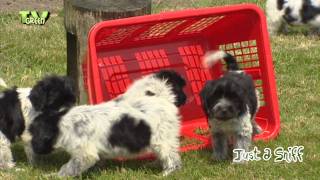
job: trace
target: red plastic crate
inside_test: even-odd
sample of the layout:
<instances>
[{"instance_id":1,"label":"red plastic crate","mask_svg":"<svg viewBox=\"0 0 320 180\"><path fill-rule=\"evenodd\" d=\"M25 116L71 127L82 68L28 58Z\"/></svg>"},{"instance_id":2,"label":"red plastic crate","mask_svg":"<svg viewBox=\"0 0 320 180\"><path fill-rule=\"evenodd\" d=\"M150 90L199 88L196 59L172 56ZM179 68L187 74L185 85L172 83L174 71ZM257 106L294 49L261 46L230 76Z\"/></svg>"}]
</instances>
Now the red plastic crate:
<instances>
[{"instance_id":1,"label":"red plastic crate","mask_svg":"<svg viewBox=\"0 0 320 180\"><path fill-rule=\"evenodd\" d=\"M124 92L133 81L143 75L164 69L173 69L182 74L188 82L185 90L188 97L187 103L180 110L183 117L181 134L187 144L181 146L181 151L185 151L208 147L211 143L208 133L207 119L202 110L199 93L207 80L218 78L223 73L224 65L218 64L208 71L201 66L201 59L206 51L218 49L222 49L236 56L241 68L253 77L260 92L260 101L262 105L257 115L256 120L263 129L263 133L253 138L255 139L268 140L277 136L280 128L280 120L274 73L265 17L261 9L254 5L248 4L215 8L207 8L164 13L152 15L107 21L96 24L89 33L88 54L84 74L89 96L89 103L94 104L109 100Z\"/></svg>"}]
</instances>

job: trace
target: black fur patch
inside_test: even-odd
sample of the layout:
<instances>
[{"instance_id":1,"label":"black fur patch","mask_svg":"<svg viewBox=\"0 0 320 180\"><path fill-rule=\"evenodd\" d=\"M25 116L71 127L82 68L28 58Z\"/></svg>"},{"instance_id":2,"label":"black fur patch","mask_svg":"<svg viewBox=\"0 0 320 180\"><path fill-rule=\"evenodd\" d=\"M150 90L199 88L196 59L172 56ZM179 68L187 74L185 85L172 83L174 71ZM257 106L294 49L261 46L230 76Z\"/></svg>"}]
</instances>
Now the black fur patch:
<instances>
[{"instance_id":1,"label":"black fur patch","mask_svg":"<svg viewBox=\"0 0 320 180\"><path fill-rule=\"evenodd\" d=\"M317 7L313 6L310 0L305 0L304 2L300 13L302 17L302 21L303 23L307 23L312 20L317 16L320 15L320 7Z\"/></svg>"},{"instance_id":2,"label":"black fur patch","mask_svg":"<svg viewBox=\"0 0 320 180\"><path fill-rule=\"evenodd\" d=\"M149 96L154 96L155 94L155 93L150 91L146 91L146 95Z\"/></svg>"},{"instance_id":3,"label":"black fur patch","mask_svg":"<svg viewBox=\"0 0 320 180\"><path fill-rule=\"evenodd\" d=\"M48 76L43 79L36 84L32 89L29 97L32 104L36 111L53 111L58 110L63 107L67 107L66 108L70 107L74 105L76 101L76 96L74 90L74 85L71 79L65 76Z\"/></svg>"},{"instance_id":4,"label":"black fur patch","mask_svg":"<svg viewBox=\"0 0 320 180\"><path fill-rule=\"evenodd\" d=\"M284 0L277 0L277 8L279 11L283 9L284 4Z\"/></svg>"},{"instance_id":5,"label":"black fur patch","mask_svg":"<svg viewBox=\"0 0 320 180\"><path fill-rule=\"evenodd\" d=\"M21 108L21 105L16 88L14 88L3 91L0 100L0 129L3 134L12 142L14 141L16 136L20 136L23 132L25 128L25 123L23 115Z\"/></svg>"},{"instance_id":6,"label":"black fur patch","mask_svg":"<svg viewBox=\"0 0 320 180\"><path fill-rule=\"evenodd\" d=\"M32 142L31 140L32 147L34 152L38 154L47 154L51 152L58 136L59 132L58 124L61 119L63 115L67 113L67 110L60 112L51 111L47 112L44 112L35 118L33 122L31 124L29 128L29 130L32 136Z\"/></svg>"},{"instance_id":7,"label":"black fur patch","mask_svg":"<svg viewBox=\"0 0 320 180\"><path fill-rule=\"evenodd\" d=\"M297 21L297 19L293 17L292 18L291 12L292 14L292 9L288 7L285 9L285 14L283 16L284 20L289 24L295 21Z\"/></svg>"},{"instance_id":8,"label":"black fur patch","mask_svg":"<svg viewBox=\"0 0 320 180\"><path fill-rule=\"evenodd\" d=\"M113 146L117 146L121 147L126 148L131 152L133 153L137 153L143 149L144 148L150 145L151 131L150 127L142 120L139 120L137 124L134 124L137 120L130 116L126 114L122 116L121 120L113 125L111 129L111 133L108 139L109 143Z\"/></svg>"},{"instance_id":9,"label":"black fur patch","mask_svg":"<svg viewBox=\"0 0 320 180\"><path fill-rule=\"evenodd\" d=\"M163 80L167 80L167 82L172 88L172 90L176 98L175 105L178 107L185 104L187 97L184 92L183 89L186 84L186 83L183 77L178 74L177 72L170 70L164 70L157 72L155 75L155 77Z\"/></svg>"},{"instance_id":10,"label":"black fur patch","mask_svg":"<svg viewBox=\"0 0 320 180\"><path fill-rule=\"evenodd\" d=\"M217 104L220 99L225 98L232 102L234 107L239 111L238 117L246 113L246 106L249 106L250 113L252 117L255 113L257 109L257 100L254 83L251 77L244 73L240 73L242 74L230 72L222 77L216 80L208 81L205 86L202 90L200 94L203 108L207 116L209 117L213 116L212 112L212 108Z\"/></svg>"}]
</instances>

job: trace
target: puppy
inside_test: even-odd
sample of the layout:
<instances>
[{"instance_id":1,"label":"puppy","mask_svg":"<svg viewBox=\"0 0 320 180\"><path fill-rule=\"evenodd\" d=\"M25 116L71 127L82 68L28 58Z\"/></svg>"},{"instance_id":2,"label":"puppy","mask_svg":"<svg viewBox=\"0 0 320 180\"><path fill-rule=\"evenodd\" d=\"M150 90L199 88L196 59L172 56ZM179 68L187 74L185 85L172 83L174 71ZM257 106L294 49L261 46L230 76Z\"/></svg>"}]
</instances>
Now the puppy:
<instances>
[{"instance_id":1,"label":"puppy","mask_svg":"<svg viewBox=\"0 0 320 180\"><path fill-rule=\"evenodd\" d=\"M7 139L12 143L19 138L23 141L26 154L29 162L34 164L34 154L31 147L31 137L28 130L30 125L34 118L38 116L42 112L48 109L56 109L59 107L66 109L73 105L75 103L76 99L75 95L71 86L71 80L66 77L50 76L40 81L32 88L15 88L6 89L0 93L0 131L3 136ZM34 103L33 106L29 100L37 100L37 102L46 102L46 106L41 106L41 104ZM7 146L0 146L2 152L7 151ZM4 80L1 85L5 86Z\"/></svg>"},{"instance_id":2,"label":"puppy","mask_svg":"<svg viewBox=\"0 0 320 180\"><path fill-rule=\"evenodd\" d=\"M84 105L71 108L68 112L64 111L47 111L36 118L30 126L30 131L32 135L32 147L35 152L41 154L46 154L57 148L61 148L65 150L70 154L71 158L67 163L60 168L58 176L77 176L91 167L102 158L108 158L123 157L128 158L135 157L141 153L152 152L162 161L163 171L164 177L182 166L179 152L179 141L180 119L178 107L184 104L186 100L186 96L183 91L185 84L185 80L179 75L172 71L160 71L160 72L148 75L134 82L123 95L121 95L113 100L96 105ZM39 103L35 99L32 104Z\"/></svg>"},{"instance_id":3,"label":"puppy","mask_svg":"<svg viewBox=\"0 0 320 180\"><path fill-rule=\"evenodd\" d=\"M207 54L204 58L204 65L209 68L221 59L224 59L226 63L228 72L221 77L215 80L208 81L205 85L200 94L204 111L208 118L213 141L213 156L214 160L224 160L228 159L228 154L229 150L228 144L230 139L234 139L234 143L233 145L235 149L243 149L248 152L252 137L256 133L260 133L261 129L254 121L255 115L259 107L258 102L258 98L252 78L239 69L236 59L231 55L223 51L216 51Z\"/></svg>"},{"instance_id":4,"label":"puppy","mask_svg":"<svg viewBox=\"0 0 320 180\"><path fill-rule=\"evenodd\" d=\"M314 28L317 33L320 33L320 0L267 0L266 6L266 10L268 25L269 34L273 35L280 31L287 31L287 24L294 25L305 25L307 24Z\"/></svg>"}]
</instances>

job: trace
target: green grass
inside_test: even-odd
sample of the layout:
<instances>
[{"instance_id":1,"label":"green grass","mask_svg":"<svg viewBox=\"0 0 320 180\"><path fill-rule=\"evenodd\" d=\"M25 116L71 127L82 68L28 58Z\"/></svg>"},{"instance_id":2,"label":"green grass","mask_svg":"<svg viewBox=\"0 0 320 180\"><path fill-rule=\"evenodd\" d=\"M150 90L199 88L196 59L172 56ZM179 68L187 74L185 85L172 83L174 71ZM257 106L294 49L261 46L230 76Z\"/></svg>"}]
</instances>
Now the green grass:
<instances>
[{"instance_id":1,"label":"green grass","mask_svg":"<svg viewBox=\"0 0 320 180\"><path fill-rule=\"evenodd\" d=\"M305 146L303 163L275 163L271 161L250 162L246 165L232 165L228 162L216 163L210 160L211 152L207 150L190 152L182 154L183 169L171 175L167 179L279 179L317 179L320 174L320 130L319 126L320 114L320 39L310 36L304 36L299 29L293 29L292 33L287 36L281 35L271 39L281 115L281 133L277 139L269 142L256 142L255 144L261 150L267 147L274 149L280 146L285 147L297 145ZM20 87L30 86L46 74L55 73L64 74L66 70L66 47L62 13L49 19L45 26L28 26L21 24L17 13L6 14L2 13L0 21L1 30L0 35L1 39L0 50L0 77L5 78L10 86L16 85ZM130 161L125 163L108 160L101 163L82 175L82 179L161 179L161 168L149 162ZM56 179L47 175L56 172L68 159L68 155L62 152L58 152L41 159L37 166L32 167L28 164L21 144L17 143L13 149L17 162L17 167L24 170L18 171L12 170L0 171L0 179L21 179L25 180L42 179ZM228 0L223 2L215 0L179 0L175 1L161 0L154 4L153 12L160 12L170 10L210 6L243 2L240 0ZM264 0L251 1L264 7Z\"/></svg>"}]
</instances>

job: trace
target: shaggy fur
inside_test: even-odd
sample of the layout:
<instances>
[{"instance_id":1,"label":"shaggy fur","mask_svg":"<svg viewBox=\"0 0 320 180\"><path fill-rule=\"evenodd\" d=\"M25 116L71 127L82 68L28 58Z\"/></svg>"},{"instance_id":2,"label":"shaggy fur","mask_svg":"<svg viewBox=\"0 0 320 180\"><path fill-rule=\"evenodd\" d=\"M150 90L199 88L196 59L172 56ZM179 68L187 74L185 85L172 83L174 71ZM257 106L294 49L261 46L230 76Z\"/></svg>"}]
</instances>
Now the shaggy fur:
<instances>
[{"instance_id":1,"label":"shaggy fur","mask_svg":"<svg viewBox=\"0 0 320 180\"><path fill-rule=\"evenodd\" d=\"M266 7L266 11L268 23L268 29L270 34L273 35L280 31L287 32L287 24L294 25L308 25L312 26L317 33L320 33L320 0L267 0Z\"/></svg>"},{"instance_id":2,"label":"shaggy fur","mask_svg":"<svg viewBox=\"0 0 320 180\"><path fill-rule=\"evenodd\" d=\"M9 141L14 142L17 138L21 138L24 144L24 148L28 159L30 163L34 163L35 156L33 151L31 147L31 137L28 129L32 121L42 112L48 108L55 109L58 105L62 108L66 109L75 103L75 96L73 92L72 84L68 78L64 77L52 76L48 76L42 80L37 83L33 88L15 88L7 89L0 93L0 130ZM29 98L44 101L48 104L44 107L37 105L39 104L32 105ZM4 80L2 85L5 85Z\"/></svg>"},{"instance_id":3,"label":"shaggy fur","mask_svg":"<svg viewBox=\"0 0 320 180\"><path fill-rule=\"evenodd\" d=\"M8 89L2 92L1 91L0 100L0 131L12 142L14 141L17 136L21 136L25 128L25 124L21 108L21 104L19 99L19 95L17 91L17 88L11 88L13 89Z\"/></svg>"},{"instance_id":4,"label":"shaggy fur","mask_svg":"<svg viewBox=\"0 0 320 180\"><path fill-rule=\"evenodd\" d=\"M228 72L219 79L208 81L201 92L201 97L204 111L208 117L212 135L214 140L213 143L213 158L216 160L223 160L228 159L228 140L234 138L234 148L247 150L248 152L252 137L256 133L260 133L261 129L255 122L255 115L258 109L258 99L253 81L251 77L240 70L234 57L231 55L222 51L215 51L217 52L212 52L206 55L204 62L209 68L222 58L226 61Z\"/></svg>"},{"instance_id":5,"label":"shaggy fur","mask_svg":"<svg viewBox=\"0 0 320 180\"><path fill-rule=\"evenodd\" d=\"M163 164L163 175L167 175L181 167L181 161L178 153L179 147L180 118L177 106L183 105L186 100L186 96L183 91L185 84L185 80L176 73L172 71L162 71L147 76L134 82L124 94L110 101L96 105L84 105L71 108L66 114L47 113L34 121L30 128L32 136L32 147L37 153L46 154L56 148L61 148L67 151L71 155L71 159L64 165L60 169L58 176L77 176L91 167L101 158L129 157L135 157L139 154L147 152L154 152Z\"/></svg>"},{"instance_id":6,"label":"shaggy fur","mask_svg":"<svg viewBox=\"0 0 320 180\"><path fill-rule=\"evenodd\" d=\"M8 140L4 134L0 131L0 169L5 169L12 168L16 165L15 164L13 161L13 159L10 147L11 145L10 141Z\"/></svg>"}]
</instances>

